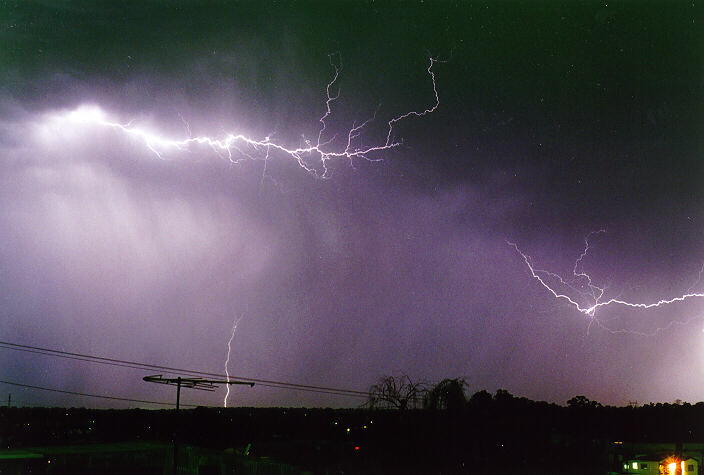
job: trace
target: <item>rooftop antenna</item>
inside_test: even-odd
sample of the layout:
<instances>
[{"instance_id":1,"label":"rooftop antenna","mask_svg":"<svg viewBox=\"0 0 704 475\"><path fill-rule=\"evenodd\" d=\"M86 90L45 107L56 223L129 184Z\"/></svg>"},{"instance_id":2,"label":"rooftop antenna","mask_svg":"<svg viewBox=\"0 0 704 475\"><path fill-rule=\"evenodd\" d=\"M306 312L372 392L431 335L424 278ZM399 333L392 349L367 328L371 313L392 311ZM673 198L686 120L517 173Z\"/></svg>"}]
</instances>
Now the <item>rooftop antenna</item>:
<instances>
[{"instance_id":1,"label":"rooftop antenna","mask_svg":"<svg viewBox=\"0 0 704 475\"><path fill-rule=\"evenodd\" d=\"M170 385L177 385L176 411L180 410L180 393L182 387L210 391L217 389L217 384L236 385L248 385L252 387L256 384L253 382L238 381L226 380L217 380L198 378L185 378L181 377L171 378L166 378L161 375L154 375L150 376L146 376L142 379L147 382Z\"/></svg>"},{"instance_id":2,"label":"rooftop antenna","mask_svg":"<svg viewBox=\"0 0 704 475\"><path fill-rule=\"evenodd\" d=\"M177 474L178 460L177 435L178 421L178 417L180 406L180 393L182 387L214 392L218 384L235 385L248 385L252 387L256 384L252 382L225 380L220 380L197 378L185 378L181 377L171 378L166 378L161 375L143 376L144 381L153 383L171 385L176 385L177 389L176 408L176 413L177 423L173 438L174 443L173 458L173 473Z\"/></svg>"}]
</instances>

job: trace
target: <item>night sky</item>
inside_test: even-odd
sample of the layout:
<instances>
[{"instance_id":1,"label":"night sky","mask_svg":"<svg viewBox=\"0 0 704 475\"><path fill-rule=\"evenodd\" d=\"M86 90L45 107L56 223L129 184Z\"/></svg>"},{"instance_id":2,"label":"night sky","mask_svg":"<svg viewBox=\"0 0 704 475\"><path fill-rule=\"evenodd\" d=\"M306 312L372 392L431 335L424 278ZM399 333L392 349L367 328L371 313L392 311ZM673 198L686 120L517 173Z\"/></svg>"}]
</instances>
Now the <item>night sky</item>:
<instances>
[{"instance_id":1,"label":"night sky","mask_svg":"<svg viewBox=\"0 0 704 475\"><path fill-rule=\"evenodd\" d=\"M233 319L242 318L231 344L230 373L270 380L365 390L382 375L406 373L418 381L465 377L470 391L504 388L517 395L562 403L578 393L607 404L704 399L704 297L644 311L616 305L598 309L593 319L543 289L509 241L531 256L535 267L558 273L574 288L560 287L588 307L584 278L569 282L590 231L590 249L579 265L608 296L642 304L704 290L698 276L704 262L703 37L699 2L243 2L110 2L0 1L0 340L87 354L222 373ZM158 156L140 139L112 127L66 120L79 107L96 107L117 122L175 139L235 133L295 148L317 138L326 105L326 86L341 65L325 134L330 150L344 149L349 128L377 114L355 140L358 147L384 143L390 119L435 104L428 57L444 60L433 65L440 105L433 113L397 122L392 133L399 146L352 160L330 160L327 178L315 177L285 153L272 152L267 160L247 147L232 150L236 164L205 145L166 150ZM141 381L147 373L1 349L0 380L75 391L164 401L173 399L173 390ZM233 389L232 405L357 406L358 399L256 386ZM0 401L11 391L17 404L129 407L125 404L0 385ZM216 393L184 392L183 402L221 405L223 388ZM321 165L313 154L305 163L320 174Z\"/></svg>"}]
</instances>

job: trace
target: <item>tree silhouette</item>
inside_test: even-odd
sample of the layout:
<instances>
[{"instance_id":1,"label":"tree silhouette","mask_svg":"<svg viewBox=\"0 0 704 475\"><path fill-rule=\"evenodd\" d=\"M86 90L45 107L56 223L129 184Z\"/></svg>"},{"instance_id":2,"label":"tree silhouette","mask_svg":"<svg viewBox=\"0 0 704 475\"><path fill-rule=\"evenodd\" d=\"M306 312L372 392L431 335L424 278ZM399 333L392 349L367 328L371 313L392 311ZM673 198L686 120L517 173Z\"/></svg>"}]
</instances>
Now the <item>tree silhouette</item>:
<instances>
[{"instance_id":1,"label":"tree silhouette","mask_svg":"<svg viewBox=\"0 0 704 475\"><path fill-rule=\"evenodd\" d=\"M409 376L404 373L399 376L395 376L389 375L381 377L378 382L370 387L369 392L368 400L365 405L371 408L387 408L403 410L417 407L427 391L426 387L423 383L412 381Z\"/></svg>"},{"instance_id":2,"label":"tree silhouette","mask_svg":"<svg viewBox=\"0 0 704 475\"><path fill-rule=\"evenodd\" d=\"M457 378L453 379L446 378L441 381L426 393L424 399L424 407L428 409L441 410L447 410L452 412L460 410L466 405L466 396L464 391L467 384L465 380Z\"/></svg>"},{"instance_id":3,"label":"tree silhouette","mask_svg":"<svg viewBox=\"0 0 704 475\"><path fill-rule=\"evenodd\" d=\"M603 406L597 401L593 401L582 395L578 395L567 401L568 407L573 408L599 408Z\"/></svg>"}]
</instances>

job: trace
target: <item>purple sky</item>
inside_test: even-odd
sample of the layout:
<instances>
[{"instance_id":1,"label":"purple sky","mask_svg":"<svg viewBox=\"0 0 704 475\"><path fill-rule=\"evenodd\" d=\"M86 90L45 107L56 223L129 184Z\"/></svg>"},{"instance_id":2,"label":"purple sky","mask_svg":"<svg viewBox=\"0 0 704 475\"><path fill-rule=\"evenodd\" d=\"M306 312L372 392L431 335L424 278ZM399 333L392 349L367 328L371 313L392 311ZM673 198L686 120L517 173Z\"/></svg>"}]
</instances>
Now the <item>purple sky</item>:
<instances>
[{"instance_id":1,"label":"purple sky","mask_svg":"<svg viewBox=\"0 0 704 475\"><path fill-rule=\"evenodd\" d=\"M400 11L367 3L325 5L172 7L151 3L89 9L30 2L7 3L0 28L0 114L0 340L135 361L222 373L233 319L243 316L232 343L231 374L273 380L363 390L383 375L404 372L424 382L463 376L471 391L504 388L517 395L563 403L577 393L609 404L703 399L704 341L701 298L647 312L610 307L596 314L614 333L590 324L588 317L553 297L533 279L508 239L532 256L536 266L569 276L588 232L604 228L582 264L609 296L645 303L682 294L695 283L704 258L701 203L701 68L689 43L696 40L693 7L650 4L637 12L632 4L565 6L547 10L524 4L409 4ZM192 135L224 136L231 131L293 147L316 136L325 107L325 87L333 72L326 55L338 52L341 59L340 94L327 125L332 148L341 147L351 126L379 113L360 139L365 146L384 141L388 119L434 105L425 49L449 61L435 66L440 105L433 114L399 123L394 135L403 145L371 157L383 162L333 161L331 178L317 180L284 153L273 153L268 162L246 160L235 165L203 145L156 155L141 140L110 127L66 121L66 115L82 105L98 106L116 121L179 139ZM74 391L169 401L174 391L141 382L146 373L0 349L3 359L0 379ZM234 389L230 405L359 405L356 399L260 387ZM121 404L1 386L19 404L127 407ZM183 393L185 403L220 405L225 391Z\"/></svg>"}]
</instances>

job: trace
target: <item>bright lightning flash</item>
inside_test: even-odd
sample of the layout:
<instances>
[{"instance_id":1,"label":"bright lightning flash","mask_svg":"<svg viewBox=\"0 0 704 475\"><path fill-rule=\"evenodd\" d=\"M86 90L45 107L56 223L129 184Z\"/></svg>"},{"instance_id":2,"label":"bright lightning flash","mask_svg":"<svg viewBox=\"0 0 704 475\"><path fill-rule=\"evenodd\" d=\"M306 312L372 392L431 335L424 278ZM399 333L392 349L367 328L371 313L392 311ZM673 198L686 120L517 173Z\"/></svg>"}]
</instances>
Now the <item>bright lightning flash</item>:
<instances>
[{"instance_id":1,"label":"bright lightning flash","mask_svg":"<svg viewBox=\"0 0 704 475\"><path fill-rule=\"evenodd\" d=\"M225 369L226 379L229 383L230 379L229 370L229 364L231 353L231 345L236 332L238 326L240 322L244 316L242 315L234 321L233 324L230 338L229 338L227 346L227 354L225 364ZM226 383L226 393L223 404L226 409L227 403L230 392L230 385Z\"/></svg>"},{"instance_id":2,"label":"bright lightning flash","mask_svg":"<svg viewBox=\"0 0 704 475\"><path fill-rule=\"evenodd\" d=\"M528 255L522 252L514 242L505 241L521 256L533 278L558 300L563 300L590 319L589 328L593 323L612 333L631 333L649 336L668 328L674 323L685 324L692 320L684 322L671 322L666 327L656 329L653 333L625 330L612 330L605 325L595 316L598 309L610 306L619 306L642 310L651 309L685 301L691 299L704 297L704 293L700 293L691 291L701 278L701 270L698 279L686 292L678 296L646 303L640 302L632 302L618 298L605 298L606 287L602 287L595 284L591 276L584 271L583 262L590 249L589 239L593 235L605 233L605 229L589 233L585 238L583 250L575 262L571 276L568 280L553 272L536 268ZM566 292L559 291L557 283L562 288L570 290Z\"/></svg>"},{"instance_id":3,"label":"bright lightning flash","mask_svg":"<svg viewBox=\"0 0 704 475\"><path fill-rule=\"evenodd\" d=\"M209 147L216 153L234 163L247 159L268 161L272 153L279 153L294 159L300 167L316 177L327 178L331 174L327 164L334 159L348 159L353 166L353 160L380 161L377 153L401 146L401 141L394 137L394 126L399 122L412 116L422 117L435 111L440 106L433 67L440 60L430 57L427 72L431 81L434 100L433 105L421 111L410 111L391 119L387 122L386 139L375 145L361 146L360 136L369 123L375 118L376 114L359 124L353 123L346 133L346 140L340 141L345 143L335 149L331 144L337 138L333 135L328 137L326 120L332 113L332 103L339 98L340 92L332 93L341 71L341 66L334 62L331 54L330 63L334 70L333 76L326 88L325 113L318 119L321 125L315 141L303 138L303 146L292 148L273 141L270 134L261 139L257 139L238 133L228 133L220 137L202 136L189 137L178 139L162 135L134 125L134 121L124 124L110 118L108 114L97 106L82 106L60 116L61 121L79 126L89 124L111 128L139 140L158 157L162 158L168 150L189 151L193 146L202 145ZM320 169L313 165L320 162ZM187 131L191 129L186 122Z\"/></svg>"}]
</instances>

